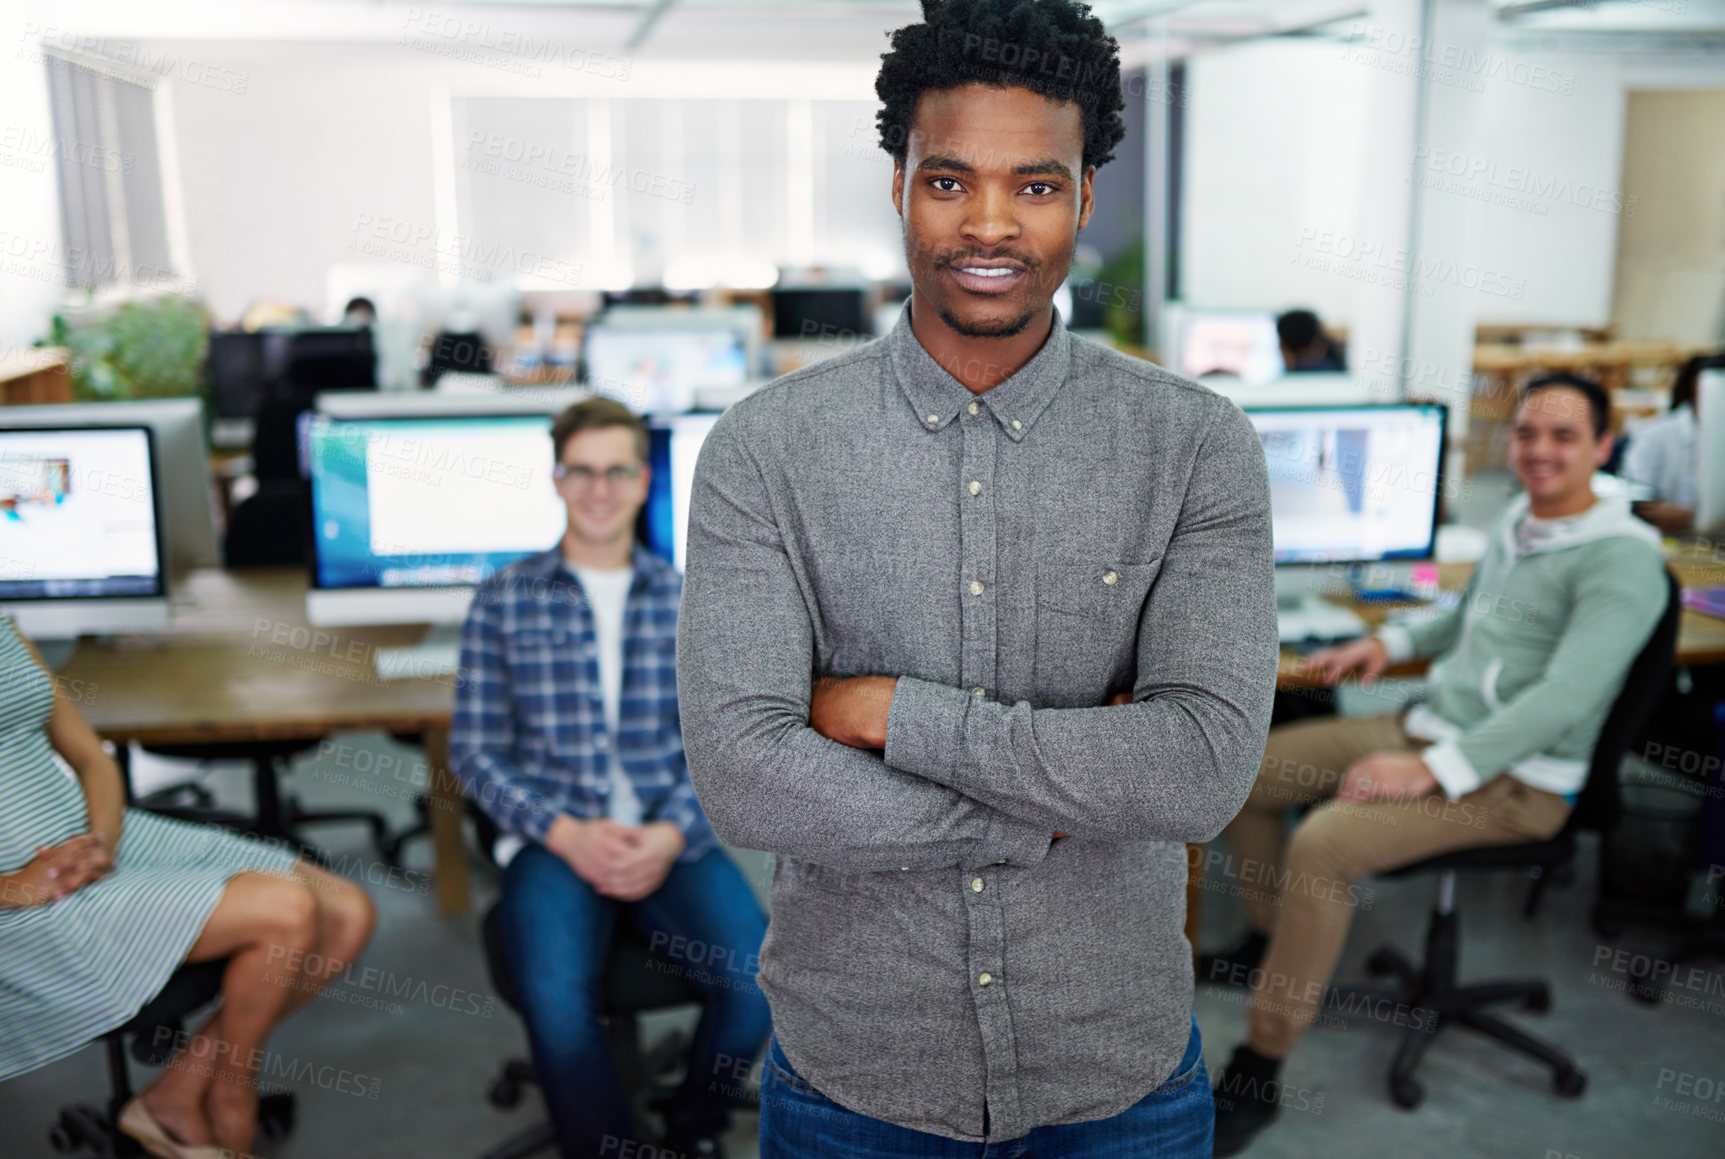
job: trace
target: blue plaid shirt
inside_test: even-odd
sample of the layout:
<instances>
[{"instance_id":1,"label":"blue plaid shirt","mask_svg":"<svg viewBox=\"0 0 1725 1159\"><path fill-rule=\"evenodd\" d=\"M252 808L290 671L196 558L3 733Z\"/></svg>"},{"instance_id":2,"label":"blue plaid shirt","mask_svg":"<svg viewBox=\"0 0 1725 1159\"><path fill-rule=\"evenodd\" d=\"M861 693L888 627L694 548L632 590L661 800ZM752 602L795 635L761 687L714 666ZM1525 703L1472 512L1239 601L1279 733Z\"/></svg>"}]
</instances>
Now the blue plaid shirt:
<instances>
[{"instance_id":1,"label":"blue plaid shirt","mask_svg":"<svg viewBox=\"0 0 1725 1159\"><path fill-rule=\"evenodd\" d=\"M616 756L640 799L643 819L670 821L684 833L686 844L679 860L694 860L716 844L716 838L698 802L685 765L676 689L675 648L682 577L670 563L637 546L632 553L633 574L624 614L618 736L610 737L603 707L592 609L577 577L565 566L559 547L523 559L496 573L479 586L462 629L460 670L451 738L451 764L468 793L504 830L542 843L553 820L560 812L584 819L605 816L610 792L610 760Z\"/></svg>"}]
</instances>

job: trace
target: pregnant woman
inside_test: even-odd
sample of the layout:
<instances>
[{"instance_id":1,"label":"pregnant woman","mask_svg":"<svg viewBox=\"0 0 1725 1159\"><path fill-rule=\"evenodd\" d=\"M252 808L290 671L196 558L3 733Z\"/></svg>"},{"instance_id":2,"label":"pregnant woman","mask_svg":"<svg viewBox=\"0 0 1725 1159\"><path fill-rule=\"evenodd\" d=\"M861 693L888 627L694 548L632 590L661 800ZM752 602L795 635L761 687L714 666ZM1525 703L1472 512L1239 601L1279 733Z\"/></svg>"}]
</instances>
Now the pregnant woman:
<instances>
[{"instance_id":1,"label":"pregnant woman","mask_svg":"<svg viewBox=\"0 0 1725 1159\"><path fill-rule=\"evenodd\" d=\"M220 1006L149 1088L121 1111L120 1128L162 1159L215 1159L223 1151L249 1153L257 1123L256 1070L267 1035L281 1020L306 1003L365 949L376 921L372 902L357 886L300 861L295 854L208 826L187 824L125 807L119 769L11 621L0 616L0 1080L66 1056L135 1015L181 964L226 959ZM74 773L69 777L54 757L56 751ZM318 970L284 968L311 962Z\"/></svg>"}]
</instances>

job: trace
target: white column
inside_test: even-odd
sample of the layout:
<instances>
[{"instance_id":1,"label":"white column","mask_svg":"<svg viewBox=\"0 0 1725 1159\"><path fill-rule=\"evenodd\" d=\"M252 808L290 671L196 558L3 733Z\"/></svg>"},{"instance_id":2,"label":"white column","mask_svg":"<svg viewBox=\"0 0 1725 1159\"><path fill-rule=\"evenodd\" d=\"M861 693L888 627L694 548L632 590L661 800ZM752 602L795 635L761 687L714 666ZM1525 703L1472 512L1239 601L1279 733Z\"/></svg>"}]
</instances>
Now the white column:
<instances>
[{"instance_id":1,"label":"white column","mask_svg":"<svg viewBox=\"0 0 1725 1159\"><path fill-rule=\"evenodd\" d=\"M1478 251L1477 202L1467 198L1431 195L1425 185L1434 155L1476 155L1485 82L1477 65L1490 53L1491 15L1487 0L1374 0L1370 14L1350 26L1355 38L1344 58L1352 66L1373 70L1372 103L1359 232L1362 276L1349 333L1349 365L1389 401L1413 397L1443 401L1451 407L1449 468L1453 479L1462 466L1457 448L1465 430L1480 279L1489 270Z\"/></svg>"}]
</instances>

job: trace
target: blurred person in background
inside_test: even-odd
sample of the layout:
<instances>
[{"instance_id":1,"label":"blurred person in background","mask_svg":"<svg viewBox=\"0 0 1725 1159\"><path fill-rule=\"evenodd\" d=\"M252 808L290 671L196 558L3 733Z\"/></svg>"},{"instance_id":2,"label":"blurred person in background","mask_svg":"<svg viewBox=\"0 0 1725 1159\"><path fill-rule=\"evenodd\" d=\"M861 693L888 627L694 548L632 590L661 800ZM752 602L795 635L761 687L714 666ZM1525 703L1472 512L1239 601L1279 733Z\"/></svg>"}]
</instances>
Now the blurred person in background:
<instances>
[{"instance_id":1,"label":"blurred person in background","mask_svg":"<svg viewBox=\"0 0 1725 1159\"><path fill-rule=\"evenodd\" d=\"M1698 499L1698 381L1703 370L1725 368L1725 356L1715 354L1692 357L1681 367L1674 380L1667 414L1641 422L1629 432L1620 472L1625 479L1653 488L1653 497L1635 504L1635 513L1668 534L1681 534L1692 530Z\"/></svg>"},{"instance_id":2,"label":"blurred person in background","mask_svg":"<svg viewBox=\"0 0 1725 1159\"><path fill-rule=\"evenodd\" d=\"M64 1057L132 1018L183 964L225 960L219 1008L176 1052L156 1080L120 1110L117 1127L152 1155L168 1159L217 1159L251 1152L257 1127L257 1071L272 1029L315 997L364 952L376 923L374 904L357 885L312 866L289 851L210 826L189 824L125 806L121 770L11 619L0 615L0 1080Z\"/></svg>"},{"instance_id":3,"label":"blurred person in background","mask_svg":"<svg viewBox=\"0 0 1725 1159\"><path fill-rule=\"evenodd\" d=\"M599 1000L616 921L630 921L650 946L688 945L681 973L705 998L683 1081L666 1113L665 1152L696 1159L722 1156L737 1061L753 1058L768 1035L770 1014L753 978L767 922L750 885L717 841L688 779L681 734L674 655L682 579L673 566L635 543L634 530L650 484L647 431L639 418L615 400L592 397L557 417L551 431L555 486L567 509L567 529L558 544L498 571L478 588L463 628L460 672L451 742L453 771L507 836L496 854L504 867L500 904L501 932L542 1093L565 1159L640 1151L642 1144L599 1014Z\"/></svg>"},{"instance_id":4,"label":"blurred person in background","mask_svg":"<svg viewBox=\"0 0 1725 1159\"><path fill-rule=\"evenodd\" d=\"M1308 662L1330 686L1353 673L1367 686L1394 663L1432 658L1427 698L1403 713L1313 719L1273 728L1251 797L1225 832L1236 863L1261 867L1241 894L1249 928L1239 945L1199 959L1200 982L1249 987L1248 1032L1216 1083L1216 1156L1237 1154L1276 1117L1283 1064L1318 1013L1344 945L1363 878L1453 850L1550 839L1562 827L1586 779L1591 752L1626 675L1664 611L1666 586L1657 532L1631 514L1626 500L1595 496L1591 477L1612 451L1609 396L1593 381L1560 373L1525 386L1512 430L1511 462L1524 489L1502 513L1459 605L1438 617L1386 625L1370 636L1311 654ZM1304 811L1289 831L1289 812Z\"/></svg>"},{"instance_id":5,"label":"blurred person in background","mask_svg":"<svg viewBox=\"0 0 1725 1159\"><path fill-rule=\"evenodd\" d=\"M1307 309L1296 309L1281 314L1275 321L1286 373L1318 372L1341 373L1346 369L1338 346L1326 334L1317 315Z\"/></svg>"}]
</instances>

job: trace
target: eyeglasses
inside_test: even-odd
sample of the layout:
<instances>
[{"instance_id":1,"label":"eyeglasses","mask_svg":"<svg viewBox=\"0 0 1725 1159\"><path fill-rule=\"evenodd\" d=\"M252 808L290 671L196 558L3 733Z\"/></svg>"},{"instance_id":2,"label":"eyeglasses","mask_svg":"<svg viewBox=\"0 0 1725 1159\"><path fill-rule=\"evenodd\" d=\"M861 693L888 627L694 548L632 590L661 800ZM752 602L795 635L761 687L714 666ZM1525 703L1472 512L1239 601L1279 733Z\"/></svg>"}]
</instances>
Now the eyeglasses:
<instances>
[{"instance_id":1,"label":"eyeglasses","mask_svg":"<svg viewBox=\"0 0 1725 1159\"><path fill-rule=\"evenodd\" d=\"M569 465L558 463L553 470L554 479L560 484L578 490L590 489L601 478L611 487L616 487L639 477L641 470L639 465L626 466L616 465L608 468L601 472L585 465Z\"/></svg>"}]
</instances>

